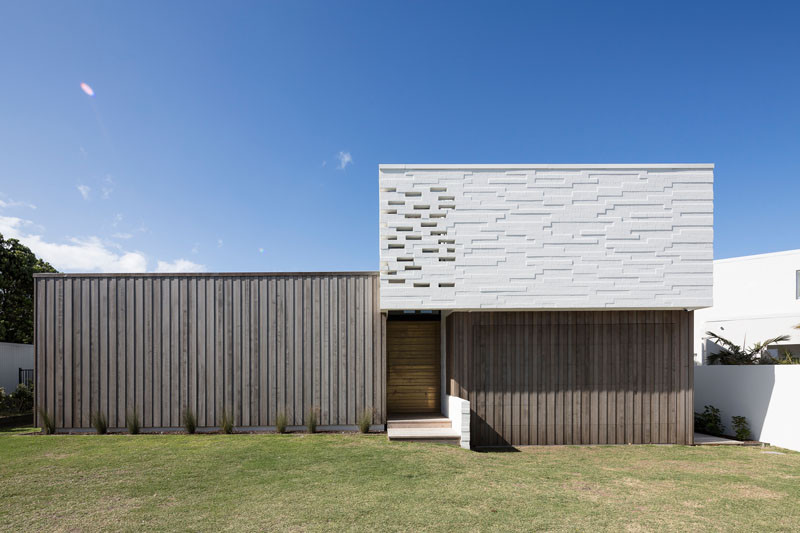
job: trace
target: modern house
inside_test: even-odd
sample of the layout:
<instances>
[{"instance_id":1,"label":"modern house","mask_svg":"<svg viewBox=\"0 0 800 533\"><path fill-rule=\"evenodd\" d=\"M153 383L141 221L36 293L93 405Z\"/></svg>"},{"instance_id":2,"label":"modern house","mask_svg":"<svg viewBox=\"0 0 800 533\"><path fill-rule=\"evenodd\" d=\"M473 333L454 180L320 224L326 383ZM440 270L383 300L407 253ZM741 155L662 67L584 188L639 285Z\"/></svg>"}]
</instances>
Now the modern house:
<instances>
[{"instance_id":1,"label":"modern house","mask_svg":"<svg viewBox=\"0 0 800 533\"><path fill-rule=\"evenodd\" d=\"M712 307L700 310L695 315L695 357L698 364L704 363L707 355L714 353L715 345L708 338L707 331L711 331L740 345L749 345L783 335L790 335L789 341L768 348L772 356L780 357L779 351L788 350L795 357L800 357L800 331L793 328L800 323L800 249L781 252L738 257L714 261L714 303Z\"/></svg>"},{"instance_id":2,"label":"modern house","mask_svg":"<svg viewBox=\"0 0 800 533\"><path fill-rule=\"evenodd\" d=\"M89 429L92 412L106 412L112 427L120 427L134 407L147 429L179 428L181 412L188 408L198 414L200 427L216 428L223 412L231 413L240 428L273 428L278 413L287 413L290 424L300 426L310 409L318 412L322 429L352 429L365 409L371 409L375 426L388 427L390 437L458 441L464 446L615 443L693 443L693 311L712 304L713 165L381 165L380 170L380 272L354 273L39 275L36 279L37 404L53 415L60 430Z\"/></svg>"}]
</instances>

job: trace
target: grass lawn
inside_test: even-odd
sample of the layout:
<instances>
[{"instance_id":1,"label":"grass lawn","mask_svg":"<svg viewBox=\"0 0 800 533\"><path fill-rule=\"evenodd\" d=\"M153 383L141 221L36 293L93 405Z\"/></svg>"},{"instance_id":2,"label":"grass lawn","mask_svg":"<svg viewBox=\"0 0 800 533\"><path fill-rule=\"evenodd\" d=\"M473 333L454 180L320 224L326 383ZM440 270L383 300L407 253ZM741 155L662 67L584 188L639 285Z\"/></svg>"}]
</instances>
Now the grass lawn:
<instances>
[{"instance_id":1,"label":"grass lawn","mask_svg":"<svg viewBox=\"0 0 800 533\"><path fill-rule=\"evenodd\" d=\"M169 435L61 436L21 435L19 430L0 431L0 529L15 530L371 530L584 530L726 530L800 530L800 453L766 454L762 448L653 446L557 447L526 448L518 453L475 453L448 446L387 442L385 435L331 434L305 435Z\"/></svg>"}]
</instances>

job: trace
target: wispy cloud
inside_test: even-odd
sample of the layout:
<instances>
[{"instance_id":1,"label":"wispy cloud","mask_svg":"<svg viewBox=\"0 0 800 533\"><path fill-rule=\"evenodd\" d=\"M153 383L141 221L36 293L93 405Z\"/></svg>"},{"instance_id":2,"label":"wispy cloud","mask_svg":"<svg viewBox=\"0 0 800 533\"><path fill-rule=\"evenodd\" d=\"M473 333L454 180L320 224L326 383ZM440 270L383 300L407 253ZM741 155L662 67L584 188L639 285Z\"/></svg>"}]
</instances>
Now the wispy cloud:
<instances>
[{"instance_id":1,"label":"wispy cloud","mask_svg":"<svg viewBox=\"0 0 800 533\"><path fill-rule=\"evenodd\" d=\"M115 213L114 219L112 223L112 227L117 227L122 220L123 220L123 216L121 213L117 213L116 215Z\"/></svg>"},{"instance_id":2,"label":"wispy cloud","mask_svg":"<svg viewBox=\"0 0 800 533\"><path fill-rule=\"evenodd\" d=\"M222 240L221 238L217 240L217 247L220 248L223 246L223 238Z\"/></svg>"},{"instance_id":3,"label":"wispy cloud","mask_svg":"<svg viewBox=\"0 0 800 533\"><path fill-rule=\"evenodd\" d=\"M60 270L91 272L146 272L147 263L145 255L138 251L114 251L99 238L95 236L83 238L69 238L65 243L59 243L47 241L40 235L27 233L33 222L15 217L8 217L0 216L0 232L6 236L17 239L30 248L34 253Z\"/></svg>"},{"instance_id":4,"label":"wispy cloud","mask_svg":"<svg viewBox=\"0 0 800 533\"><path fill-rule=\"evenodd\" d=\"M148 258L142 251L127 251L118 245L95 236L80 238L69 238L62 242L52 242L35 233L37 226L31 221L16 217L0 216L0 232L7 238L15 238L27 246L37 255L61 271L84 272L116 272L123 273L148 271ZM182 259L171 261L156 260L156 272L198 272L204 271L206 266Z\"/></svg>"},{"instance_id":5,"label":"wispy cloud","mask_svg":"<svg viewBox=\"0 0 800 533\"><path fill-rule=\"evenodd\" d=\"M0 208L8 208L23 207L31 209L36 209L35 205L31 203L22 201L17 201L2 194L0 194Z\"/></svg>"},{"instance_id":6,"label":"wispy cloud","mask_svg":"<svg viewBox=\"0 0 800 533\"><path fill-rule=\"evenodd\" d=\"M188 260L181 258L170 262L158 260L155 272L162 273L196 272L203 272L206 270L204 265L198 264Z\"/></svg>"},{"instance_id":7,"label":"wispy cloud","mask_svg":"<svg viewBox=\"0 0 800 533\"><path fill-rule=\"evenodd\" d=\"M77 186L77 188L84 200L89 200L91 188L89 186L81 184Z\"/></svg>"},{"instance_id":8,"label":"wispy cloud","mask_svg":"<svg viewBox=\"0 0 800 533\"><path fill-rule=\"evenodd\" d=\"M105 201L109 199L113 190L114 181L111 175L106 175L103 181L103 184L101 188L102 197Z\"/></svg>"},{"instance_id":9,"label":"wispy cloud","mask_svg":"<svg viewBox=\"0 0 800 533\"><path fill-rule=\"evenodd\" d=\"M348 165L354 163L351 154L347 152L340 151L336 156L339 162L338 169L345 169Z\"/></svg>"},{"instance_id":10,"label":"wispy cloud","mask_svg":"<svg viewBox=\"0 0 800 533\"><path fill-rule=\"evenodd\" d=\"M118 239L131 239L133 236L133 234L124 232L119 232L112 234L112 237Z\"/></svg>"}]
</instances>

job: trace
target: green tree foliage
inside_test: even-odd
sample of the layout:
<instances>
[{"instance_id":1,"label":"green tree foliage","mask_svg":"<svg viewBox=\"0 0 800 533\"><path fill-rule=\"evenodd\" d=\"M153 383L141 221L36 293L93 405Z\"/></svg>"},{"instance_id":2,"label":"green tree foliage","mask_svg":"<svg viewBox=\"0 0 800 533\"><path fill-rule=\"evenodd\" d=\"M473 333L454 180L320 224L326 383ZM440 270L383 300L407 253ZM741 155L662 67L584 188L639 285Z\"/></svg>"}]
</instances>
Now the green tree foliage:
<instances>
[{"instance_id":1,"label":"green tree foliage","mask_svg":"<svg viewBox=\"0 0 800 533\"><path fill-rule=\"evenodd\" d=\"M32 251L15 239L5 240L0 233L0 342L5 342L33 344L33 330L34 294L33 273L58 272L50 264L36 257Z\"/></svg>"},{"instance_id":2,"label":"green tree foliage","mask_svg":"<svg viewBox=\"0 0 800 533\"><path fill-rule=\"evenodd\" d=\"M791 338L787 335L783 335L757 343L750 347L744 347L737 345L731 341L718 335L708 330L705 334L716 344L718 351L707 356L707 362L712 365L716 364L723 365L742 365L775 364L775 360L768 356L762 356L767 346L780 342L788 341Z\"/></svg>"}]
</instances>

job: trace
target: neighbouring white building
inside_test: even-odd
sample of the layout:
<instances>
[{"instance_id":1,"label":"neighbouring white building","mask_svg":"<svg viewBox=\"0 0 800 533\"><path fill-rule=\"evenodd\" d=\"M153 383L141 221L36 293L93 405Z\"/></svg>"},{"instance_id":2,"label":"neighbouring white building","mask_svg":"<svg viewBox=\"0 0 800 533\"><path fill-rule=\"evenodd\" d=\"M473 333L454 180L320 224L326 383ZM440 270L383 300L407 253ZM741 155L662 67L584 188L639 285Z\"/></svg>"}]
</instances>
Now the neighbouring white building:
<instances>
[{"instance_id":1,"label":"neighbouring white building","mask_svg":"<svg viewBox=\"0 0 800 533\"><path fill-rule=\"evenodd\" d=\"M712 331L740 345L749 345L784 334L790 335L792 339L769 351L775 356L786 347L796 356L800 356L800 331L792 327L800 323L800 249L781 252L739 257L714 261L713 284L713 307L696 310L694 315L695 327L695 361L701 365L714 346L707 338L706 331Z\"/></svg>"}]
</instances>

